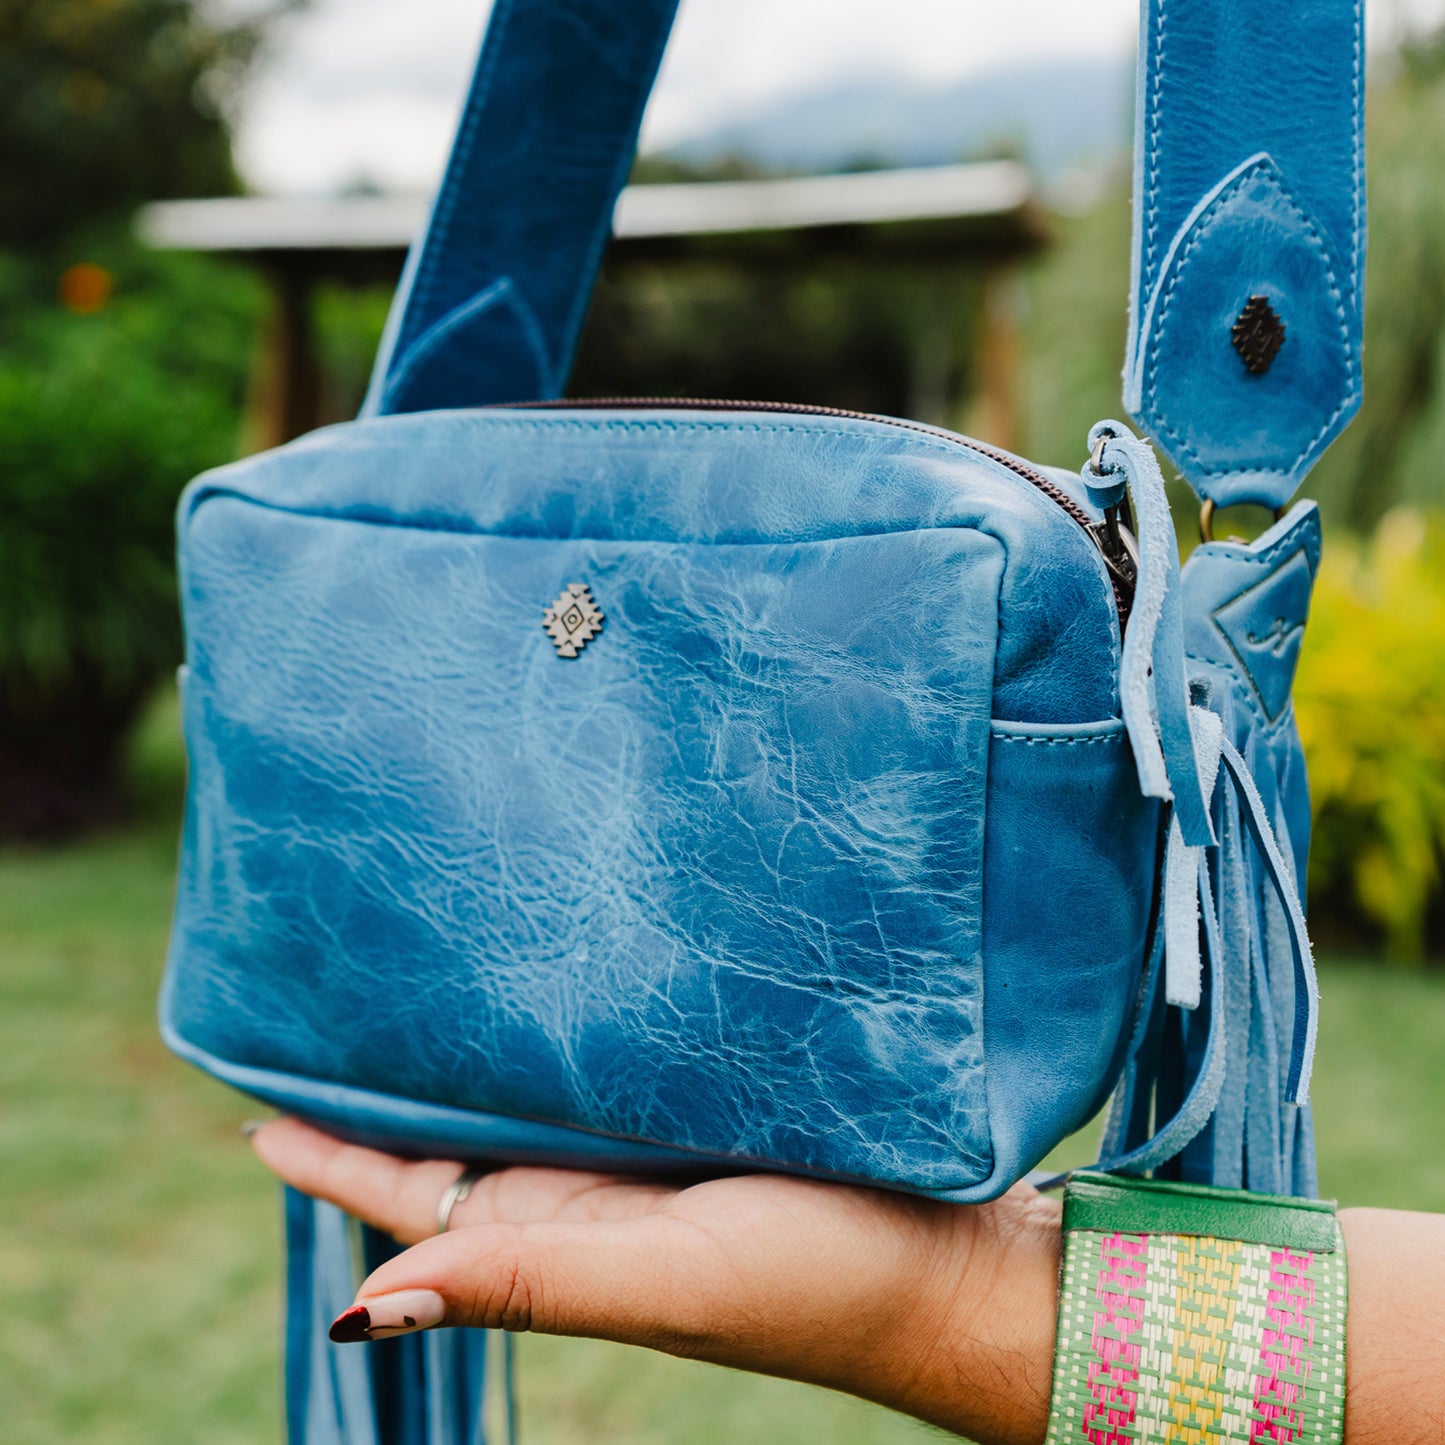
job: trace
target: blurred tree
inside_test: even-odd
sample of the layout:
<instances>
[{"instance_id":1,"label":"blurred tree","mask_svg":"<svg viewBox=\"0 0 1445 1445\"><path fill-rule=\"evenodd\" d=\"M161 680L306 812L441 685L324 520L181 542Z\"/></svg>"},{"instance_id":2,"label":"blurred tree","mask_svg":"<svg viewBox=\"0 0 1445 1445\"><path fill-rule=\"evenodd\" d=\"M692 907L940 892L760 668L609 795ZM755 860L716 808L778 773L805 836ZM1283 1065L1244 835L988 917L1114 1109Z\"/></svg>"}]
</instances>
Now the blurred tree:
<instances>
[{"instance_id":1,"label":"blurred tree","mask_svg":"<svg viewBox=\"0 0 1445 1445\"><path fill-rule=\"evenodd\" d=\"M203 0L0 0L0 426L6 464L0 470L0 837L59 836L118 811L120 746L146 694L179 657L171 526L176 497L190 476L233 455L260 295L250 276L192 258L146 256L125 235L135 205L148 199L235 191L228 114L237 86L269 20L298 0L257 0L239 21L223 22Z\"/></svg>"},{"instance_id":2,"label":"blurred tree","mask_svg":"<svg viewBox=\"0 0 1445 1445\"><path fill-rule=\"evenodd\" d=\"M1445 29L1407 43L1370 91L1367 131L1369 179L1369 247L1366 295L1365 400L1360 415L1312 474L1308 487L1330 518L1354 527L1369 528L1395 504L1440 505L1445 502L1445 470L1439 461L1445 444L1445 186Z\"/></svg>"},{"instance_id":3,"label":"blurred tree","mask_svg":"<svg viewBox=\"0 0 1445 1445\"><path fill-rule=\"evenodd\" d=\"M151 689L178 661L180 652L173 560L173 515L179 490L192 475L233 456L254 331L262 301L259 285L248 273L186 256L146 256L113 243L88 262L91 290L82 306L8 306L16 290L32 289L35 266L0 265L0 310L8 318L0 348L0 427L5 460L0 472L0 837L51 838L115 816L124 805L118 772L125 735Z\"/></svg>"},{"instance_id":4,"label":"blurred tree","mask_svg":"<svg viewBox=\"0 0 1445 1445\"><path fill-rule=\"evenodd\" d=\"M1054 245L1034 262L1028 273L1024 360L1024 425L1026 453L1043 463L1075 468L1083 464L1088 430L1097 420L1122 416L1122 371L1126 343L1130 256L1130 210L1127 172L1108 179L1098 200L1057 225Z\"/></svg>"},{"instance_id":5,"label":"blurred tree","mask_svg":"<svg viewBox=\"0 0 1445 1445\"><path fill-rule=\"evenodd\" d=\"M269 18L295 0L281 0L237 23L222 24L194 0L0 0L0 246L44 247L98 218L122 214L145 200L229 193L237 189L227 116L236 88Z\"/></svg>"}]
</instances>

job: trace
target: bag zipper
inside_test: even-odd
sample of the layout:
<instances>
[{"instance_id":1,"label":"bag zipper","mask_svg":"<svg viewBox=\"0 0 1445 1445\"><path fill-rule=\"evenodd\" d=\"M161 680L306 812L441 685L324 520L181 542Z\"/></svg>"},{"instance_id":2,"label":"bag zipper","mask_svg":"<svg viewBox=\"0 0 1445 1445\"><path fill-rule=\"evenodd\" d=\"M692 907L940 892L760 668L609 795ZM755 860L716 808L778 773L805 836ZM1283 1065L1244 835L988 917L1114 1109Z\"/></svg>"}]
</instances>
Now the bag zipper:
<instances>
[{"instance_id":1,"label":"bag zipper","mask_svg":"<svg viewBox=\"0 0 1445 1445\"><path fill-rule=\"evenodd\" d=\"M817 405L764 401L738 401L668 397L614 397L604 398L542 400L498 404L498 409L563 410L681 410L761 412L833 417L887 425L913 431L960 446L987 457L1020 476L1055 503L1089 535L1104 561L1117 607L1122 635L1131 609L1137 576L1137 551L1129 529L1127 512L1111 509L1104 521L1096 524L1073 496L1036 470L1008 454L979 441L945 429L868 412Z\"/></svg>"}]
</instances>

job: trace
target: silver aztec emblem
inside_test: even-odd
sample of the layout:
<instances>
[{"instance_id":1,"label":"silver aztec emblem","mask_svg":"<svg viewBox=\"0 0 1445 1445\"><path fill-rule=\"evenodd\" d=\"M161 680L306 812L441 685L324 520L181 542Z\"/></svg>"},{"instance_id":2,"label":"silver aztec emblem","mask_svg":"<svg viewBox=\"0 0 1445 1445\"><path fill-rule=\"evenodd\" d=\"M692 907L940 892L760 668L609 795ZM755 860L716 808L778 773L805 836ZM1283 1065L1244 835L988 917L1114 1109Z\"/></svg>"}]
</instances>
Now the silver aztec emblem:
<instances>
[{"instance_id":1,"label":"silver aztec emblem","mask_svg":"<svg viewBox=\"0 0 1445 1445\"><path fill-rule=\"evenodd\" d=\"M588 642L601 632L605 617L597 607L587 584L571 583L543 613L544 626L560 657L575 658Z\"/></svg>"}]
</instances>

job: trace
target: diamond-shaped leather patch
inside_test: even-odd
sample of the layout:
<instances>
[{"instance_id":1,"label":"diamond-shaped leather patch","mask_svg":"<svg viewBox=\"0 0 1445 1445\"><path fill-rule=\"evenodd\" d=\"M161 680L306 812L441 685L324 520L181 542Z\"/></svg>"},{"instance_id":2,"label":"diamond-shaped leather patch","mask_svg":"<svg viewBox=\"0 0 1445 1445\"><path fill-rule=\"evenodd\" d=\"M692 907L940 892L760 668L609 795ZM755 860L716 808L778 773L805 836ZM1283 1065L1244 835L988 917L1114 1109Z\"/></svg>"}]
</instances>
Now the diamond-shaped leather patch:
<instances>
[{"instance_id":1,"label":"diamond-shaped leather patch","mask_svg":"<svg viewBox=\"0 0 1445 1445\"><path fill-rule=\"evenodd\" d=\"M1214 619L1271 721L1279 717L1288 703L1312 591L1313 579L1307 556L1302 548L1263 578L1214 610Z\"/></svg>"},{"instance_id":2,"label":"diamond-shaped leather patch","mask_svg":"<svg viewBox=\"0 0 1445 1445\"><path fill-rule=\"evenodd\" d=\"M1266 295L1251 295L1231 328L1231 343L1251 375L1262 375L1269 370L1285 341L1285 326L1271 305Z\"/></svg>"},{"instance_id":3,"label":"diamond-shaped leather patch","mask_svg":"<svg viewBox=\"0 0 1445 1445\"><path fill-rule=\"evenodd\" d=\"M588 642L600 633L605 620L604 614L597 608L588 584L572 583L543 613L544 626L560 657L575 658Z\"/></svg>"}]
</instances>

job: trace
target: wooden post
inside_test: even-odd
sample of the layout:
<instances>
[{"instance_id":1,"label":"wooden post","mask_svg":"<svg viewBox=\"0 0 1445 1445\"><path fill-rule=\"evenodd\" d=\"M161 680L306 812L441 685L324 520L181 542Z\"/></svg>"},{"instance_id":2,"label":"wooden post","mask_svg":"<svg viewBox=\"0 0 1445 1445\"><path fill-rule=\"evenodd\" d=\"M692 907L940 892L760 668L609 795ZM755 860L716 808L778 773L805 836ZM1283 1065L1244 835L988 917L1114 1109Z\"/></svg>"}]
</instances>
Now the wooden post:
<instances>
[{"instance_id":1,"label":"wooden post","mask_svg":"<svg viewBox=\"0 0 1445 1445\"><path fill-rule=\"evenodd\" d=\"M974 396L968 412L970 433L1001 448L1016 451L1021 442L1019 383L1019 329L1023 300L1017 266L1004 260L988 267L984 274L981 312L977 328L974 373Z\"/></svg>"},{"instance_id":2,"label":"wooden post","mask_svg":"<svg viewBox=\"0 0 1445 1445\"><path fill-rule=\"evenodd\" d=\"M908 417L945 428L953 423L961 371L966 371L960 350L968 344L967 307L960 304L960 281L953 268L943 268L940 274L923 273L913 278L914 310L911 327L912 341L908 382Z\"/></svg>"},{"instance_id":3,"label":"wooden post","mask_svg":"<svg viewBox=\"0 0 1445 1445\"><path fill-rule=\"evenodd\" d=\"M319 423L321 383L311 304L313 277L310 267L298 259L279 256L265 268L271 296L270 314L262 330L257 360L253 372L243 431L243 451L249 453L274 447L314 429Z\"/></svg>"}]
</instances>

